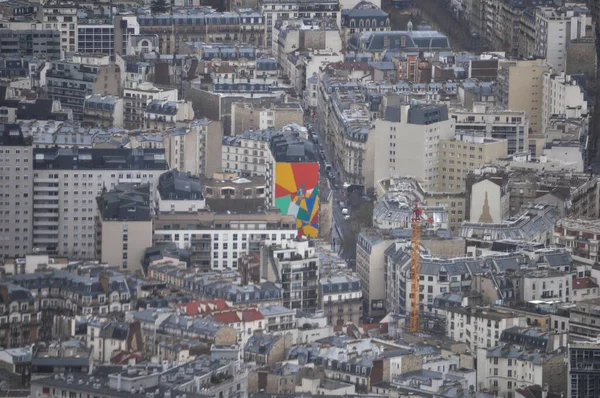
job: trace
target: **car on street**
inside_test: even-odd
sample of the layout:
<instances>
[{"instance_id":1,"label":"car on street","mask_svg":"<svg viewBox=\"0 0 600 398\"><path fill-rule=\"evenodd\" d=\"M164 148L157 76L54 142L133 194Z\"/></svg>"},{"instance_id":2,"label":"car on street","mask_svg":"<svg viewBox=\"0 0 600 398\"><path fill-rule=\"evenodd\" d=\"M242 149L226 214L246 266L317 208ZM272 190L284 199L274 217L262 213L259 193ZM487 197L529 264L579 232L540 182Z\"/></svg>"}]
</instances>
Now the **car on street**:
<instances>
[{"instance_id":1,"label":"car on street","mask_svg":"<svg viewBox=\"0 0 600 398\"><path fill-rule=\"evenodd\" d=\"M349 212L347 208L342 208L342 214L346 216L347 215L349 215Z\"/></svg>"}]
</instances>

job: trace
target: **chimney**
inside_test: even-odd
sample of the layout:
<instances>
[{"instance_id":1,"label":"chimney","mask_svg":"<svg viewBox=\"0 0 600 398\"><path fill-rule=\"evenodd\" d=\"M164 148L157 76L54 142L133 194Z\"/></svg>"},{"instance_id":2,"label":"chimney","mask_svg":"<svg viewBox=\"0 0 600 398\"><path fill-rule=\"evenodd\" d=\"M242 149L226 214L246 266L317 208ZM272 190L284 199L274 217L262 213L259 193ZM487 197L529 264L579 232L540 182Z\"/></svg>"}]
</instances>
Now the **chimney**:
<instances>
[{"instance_id":1,"label":"chimney","mask_svg":"<svg viewBox=\"0 0 600 398\"><path fill-rule=\"evenodd\" d=\"M547 398L548 394L548 384L544 384L542 388L542 393L541 398Z\"/></svg>"}]
</instances>

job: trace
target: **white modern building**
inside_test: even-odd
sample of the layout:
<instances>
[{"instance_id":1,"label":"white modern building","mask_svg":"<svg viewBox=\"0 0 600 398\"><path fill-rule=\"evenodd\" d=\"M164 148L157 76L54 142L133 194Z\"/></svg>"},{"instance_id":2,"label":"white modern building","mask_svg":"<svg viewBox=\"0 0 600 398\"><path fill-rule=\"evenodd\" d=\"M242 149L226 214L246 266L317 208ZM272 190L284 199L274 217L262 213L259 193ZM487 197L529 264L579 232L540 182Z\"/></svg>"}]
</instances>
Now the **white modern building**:
<instances>
[{"instance_id":1,"label":"white modern building","mask_svg":"<svg viewBox=\"0 0 600 398\"><path fill-rule=\"evenodd\" d=\"M569 75L562 73L556 74L551 71L543 74L542 120L542 126L548 142L550 140L548 134L547 129L552 118L560 115L566 119L576 119L588 116L588 104L585 98L585 93L578 83Z\"/></svg>"}]
</instances>

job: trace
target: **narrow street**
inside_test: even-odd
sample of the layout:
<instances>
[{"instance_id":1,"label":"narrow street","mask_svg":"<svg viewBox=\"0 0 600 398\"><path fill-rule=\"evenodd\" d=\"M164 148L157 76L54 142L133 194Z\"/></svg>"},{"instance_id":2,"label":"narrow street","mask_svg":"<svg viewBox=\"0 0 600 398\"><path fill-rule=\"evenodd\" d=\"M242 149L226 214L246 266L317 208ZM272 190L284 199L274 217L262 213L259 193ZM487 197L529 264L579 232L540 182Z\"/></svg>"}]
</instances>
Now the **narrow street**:
<instances>
[{"instance_id":1,"label":"narrow street","mask_svg":"<svg viewBox=\"0 0 600 398\"><path fill-rule=\"evenodd\" d=\"M318 148L324 152L326 158L321 161L320 172L328 179L332 192L331 202L333 219L332 226L332 243L342 258L348 261L349 266L353 266L356 254L355 239L352 239L352 227L351 225L352 219L346 220L342 212L342 208L339 203L345 200L343 189L343 183L339 180L337 171L331 159L332 155L320 128L318 124L318 119L316 118L309 118L306 124L311 123L319 141ZM332 169L329 171L325 171L324 163L332 164Z\"/></svg>"}]
</instances>

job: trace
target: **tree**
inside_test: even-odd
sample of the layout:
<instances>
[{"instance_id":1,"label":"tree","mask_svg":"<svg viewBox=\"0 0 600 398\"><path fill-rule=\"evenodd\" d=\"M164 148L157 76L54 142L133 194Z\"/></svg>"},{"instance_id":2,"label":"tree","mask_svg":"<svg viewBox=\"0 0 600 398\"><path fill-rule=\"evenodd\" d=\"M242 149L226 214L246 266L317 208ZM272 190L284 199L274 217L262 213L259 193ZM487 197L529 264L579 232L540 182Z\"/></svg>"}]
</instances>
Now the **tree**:
<instances>
[{"instance_id":1,"label":"tree","mask_svg":"<svg viewBox=\"0 0 600 398\"><path fill-rule=\"evenodd\" d=\"M151 10L153 14L166 12L168 11L170 7L169 3L167 3L167 0L152 0L151 5Z\"/></svg>"}]
</instances>

